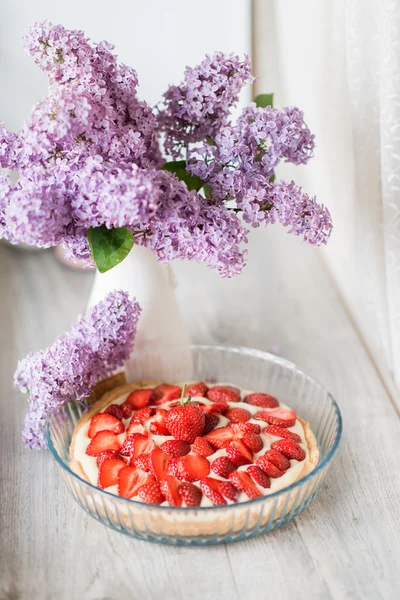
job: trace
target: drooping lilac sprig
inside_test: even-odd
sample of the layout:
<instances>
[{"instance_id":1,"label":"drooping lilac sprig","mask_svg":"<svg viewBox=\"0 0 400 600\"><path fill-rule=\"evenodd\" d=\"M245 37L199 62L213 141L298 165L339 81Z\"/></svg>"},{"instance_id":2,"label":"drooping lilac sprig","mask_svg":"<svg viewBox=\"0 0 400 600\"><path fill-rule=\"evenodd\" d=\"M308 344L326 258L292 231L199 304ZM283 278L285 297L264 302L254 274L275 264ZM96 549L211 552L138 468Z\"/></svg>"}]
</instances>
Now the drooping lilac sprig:
<instances>
[{"instance_id":1,"label":"drooping lilac sprig","mask_svg":"<svg viewBox=\"0 0 400 600\"><path fill-rule=\"evenodd\" d=\"M184 81L179 86L171 85L164 95L164 107L159 116L160 128L165 134L165 151L174 158L181 156L182 149L192 143L203 140L207 136L214 136L227 121L231 107L237 102L240 91L247 82L252 81L251 66L249 56L242 62L237 55L217 52L207 57L195 68L186 67Z\"/></svg>"},{"instance_id":2,"label":"drooping lilac sprig","mask_svg":"<svg viewBox=\"0 0 400 600\"><path fill-rule=\"evenodd\" d=\"M43 431L46 417L65 403L74 399L81 400L89 396L92 388L97 382L113 373L129 356L132 350L138 321L141 311L139 304L135 300L131 300L125 291L113 291L104 299L81 316L69 332L58 337L52 346L43 351L32 352L19 362L14 377L15 384L21 391L29 393L29 410L26 416L22 437L26 446L35 449L45 448L45 441Z\"/></svg>"}]
</instances>

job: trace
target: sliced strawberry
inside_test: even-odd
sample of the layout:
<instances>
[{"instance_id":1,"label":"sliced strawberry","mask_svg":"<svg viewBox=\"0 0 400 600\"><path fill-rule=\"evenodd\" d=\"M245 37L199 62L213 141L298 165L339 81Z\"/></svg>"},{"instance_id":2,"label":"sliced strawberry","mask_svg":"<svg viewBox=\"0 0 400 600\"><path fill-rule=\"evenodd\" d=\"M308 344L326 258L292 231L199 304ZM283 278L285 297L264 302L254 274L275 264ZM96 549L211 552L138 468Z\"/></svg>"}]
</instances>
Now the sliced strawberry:
<instances>
[{"instance_id":1,"label":"sliced strawberry","mask_svg":"<svg viewBox=\"0 0 400 600\"><path fill-rule=\"evenodd\" d=\"M154 397L154 393L152 389L136 389L127 397L126 402L130 403L133 409L136 410L146 407L150 404Z\"/></svg>"},{"instance_id":2,"label":"sliced strawberry","mask_svg":"<svg viewBox=\"0 0 400 600\"><path fill-rule=\"evenodd\" d=\"M237 500L237 490L233 484L229 481L218 481L218 490L222 495L225 499L230 500L234 502Z\"/></svg>"},{"instance_id":3,"label":"sliced strawberry","mask_svg":"<svg viewBox=\"0 0 400 600\"><path fill-rule=\"evenodd\" d=\"M204 428L202 434L203 436L207 434L213 430L219 423L219 418L216 414L206 413L205 414L205 423Z\"/></svg>"},{"instance_id":4,"label":"sliced strawberry","mask_svg":"<svg viewBox=\"0 0 400 600\"><path fill-rule=\"evenodd\" d=\"M293 432L286 428L275 425L269 425L264 429L264 433L277 437L291 439L298 443L302 443L302 438L297 434Z\"/></svg>"},{"instance_id":5,"label":"sliced strawberry","mask_svg":"<svg viewBox=\"0 0 400 600\"><path fill-rule=\"evenodd\" d=\"M160 447L164 452L170 456L183 456L189 453L191 449L190 445L188 443L181 440L167 440L161 444Z\"/></svg>"},{"instance_id":6,"label":"sliced strawberry","mask_svg":"<svg viewBox=\"0 0 400 600\"><path fill-rule=\"evenodd\" d=\"M150 407L145 407L141 409L140 409L136 412L135 413L132 418L132 422L135 422L144 425L145 421L152 415L153 411L154 410Z\"/></svg>"},{"instance_id":7,"label":"sliced strawberry","mask_svg":"<svg viewBox=\"0 0 400 600\"><path fill-rule=\"evenodd\" d=\"M284 471L281 470L277 467L264 456L261 456L256 459L256 465L260 467L268 476L274 478L278 478L284 475Z\"/></svg>"},{"instance_id":8,"label":"sliced strawberry","mask_svg":"<svg viewBox=\"0 0 400 600\"><path fill-rule=\"evenodd\" d=\"M270 488L271 483L269 478L267 474L260 467L253 465L247 468L246 472L249 473L253 480L253 481L259 485L264 488Z\"/></svg>"},{"instance_id":9,"label":"sliced strawberry","mask_svg":"<svg viewBox=\"0 0 400 600\"><path fill-rule=\"evenodd\" d=\"M182 470L182 457L172 457L169 462L168 465L167 470L168 468L168 474L169 474L181 480L183 479Z\"/></svg>"},{"instance_id":10,"label":"sliced strawberry","mask_svg":"<svg viewBox=\"0 0 400 600\"><path fill-rule=\"evenodd\" d=\"M88 437L93 438L98 432L103 431L110 431L115 434L119 434L124 432L125 428L121 421L115 417L109 414L103 413L98 413L91 419L90 426L88 432Z\"/></svg>"},{"instance_id":11,"label":"sliced strawberry","mask_svg":"<svg viewBox=\"0 0 400 600\"><path fill-rule=\"evenodd\" d=\"M126 466L124 460L117 458L108 458L102 462L99 468L98 479L98 487L104 489L117 484L118 482L118 474L120 470Z\"/></svg>"},{"instance_id":12,"label":"sliced strawberry","mask_svg":"<svg viewBox=\"0 0 400 600\"><path fill-rule=\"evenodd\" d=\"M218 481L211 478L207 477L200 480L200 486L201 490L206 497L209 498L214 505L223 505L227 503L223 496L218 490Z\"/></svg>"},{"instance_id":13,"label":"sliced strawberry","mask_svg":"<svg viewBox=\"0 0 400 600\"><path fill-rule=\"evenodd\" d=\"M136 458L142 454L150 454L156 447L155 441L145 436L141 436L140 439L138 436L135 440L134 446L134 450L131 459L132 464Z\"/></svg>"},{"instance_id":14,"label":"sliced strawberry","mask_svg":"<svg viewBox=\"0 0 400 600\"><path fill-rule=\"evenodd\" d=\"M262 496L261 492L257 488L251 477L245 472L236 470L229 475L229 478L233 485L240 491L244 492L251 499Z\"/></svg>"},{"instance_id":15,"label":"sliced strawberry","mask_svg":"<svg viewBox=\"0 0 400 600\"><path fill-rule=\"evenodd\" d=\"M142 470L146 472L150 472L150 454L148 453L143 453L134 458L133 461L133 465Z\"/></svg>"},{"instance_id":16,"label":"sliced strawberry","mask_svg":"<svg viewBox=\"0 0 400 600\"><path fill-rule=\"evenodd\" d=\"M162 493L171 506L181 506L182 502L182 499L179 493L179 489L181 482L177 479L171 475L167 475L165 479L160 484L160 488Z\"/></svg>"},{"instance_id":17,"label":"sliced strawberry","mask_svg":"<svg viewBox=\"0 0 400 600\"><path fill-rule=\"evenodd\" d=\"M201 504L202 493L200 489L195 485L191 483L181 483L178 489L180 495L183 501L187 507L198 506Z\"/></svg>"},{"instance_id":18,"label":"sliced strawberry","mask_svg":"<svg viewBox=\"0 0 400 600\"><path fill-rule=\"evenodd\" d=\"M167 384L161 384L154 389L154 396L153 401L156 405L160 405L171 401L180 399L182 393L182 389L180 387Z\"/></svg>"},{"instance_id":19,"label":"sliced strawberry","mask_svg":"<svg viewBox=\"0 0 400 600\"><path fill-rule=\"evenodd\" d=\"M107 430L103 430L98 432L92 439L86 450L86 454L92 456L96 456L106 450L113 450L117 452L121 449L121 444L115 434Z\"/></svg>"},{"instance_id":20,"label":"sliced strawberry","mask_svg":"<svg viewBox=\"0 0 400 600\"><path fill-rule=\"evenodd\" d=\"M134 433L126 436L121 449L120 452L121 455L130 457L133 455L135 447L135 441L138 439L143 439L148 440L147 436L143 436L142 434L138 433Z\"/></svg>"},{"instance_id":21,"label":"sliced strawberry","mask_svg":"<svg viewBox=\"0 0 400 600\"><path fill-rule=\"evenodd\" d=\"M222 456L217 458L212 462L211 466L211 470L216 474L226 479L228 478L230 473L237 469L236 465L230 461L228 457Z\"/></svg>"},{"instance_id":22,"label":"sliced strawberry","mask_svg":"<svg viewBox=\"0 0 400 600\"><path fill-rule=\"evenodd\" d=\"M123 415L123 418L128 419L131 417L133 411L133 407L132 406L129 402L126 401L120 405L121 410Z\"/></svg>"},{"instance_id":23,"label":"sliced strawberry","mask_svg":"<svg viewBox=\"0 0 400 600\"><path fill-rule=\"evenodd\" d=\"M269 449L263 454L266 458L282 471L285 471L290 468L290 462L287 457L276 449Z\"/></svg>"},{"instance_id":24,"label":"sliced strawberry","mask_svg":"<svg viewBox=\"0 0 400 600\"><path fill-rule=\"evenodd\" d=\"M103 414L109 414L113 416L119 420L122 420L123 416L123 412L119 404L111 404L105 409Z\"/></svg>"},{"instance_id":25,"label":"sliced strawberry","mask_svg":"<svg viewBox=\"0 0 400 600\"><path fill-rule=\"evenodd\" d=\"M295 412L291 410L287 409L277 409L270 411L260 411L255 414L253 418L255 419L262 420L272 425L277 425L283 427L292 427L296 422L297 416Z\"/></svg>"},{"instance_id":26,"label":"sliced strawberry","mask_svg":"<svg viewBox=\"0 0 400 600\"><path fill-rule=\"evenodd\" d=\"M157 408L154 415L151 420L150 425L150 430L153 434L158 435L171 435L166 425L166 419L168 414L167 410L161 408Z\"/></svg>"},{"instance_id":27,"label":"sliced strawberry","mask_svg":"<svg viewBox=\"0 0 400 600\"><path fill-rule=\"evenodd\" d=\"M258 407L265 408L275 408L279 406L279 402L274 396L264 393L252 393L245 397L244 402Z\"/></svg>"},{"instance_id":28,"label":"sliced strawberry","mask_svg":"<svg viewBox=\"0 0 400 600\"><path fill-rule=\"evenodd\" d=\"M165 501L165 498L161 491L159 482L155 481L150 481L139 488L138 493L139 496L143 502L151 504L160 504Z\"/></svg>"},{"instance_id":29,"label":"sliced strawberry","mask_svg":"<svg viewBox=\"0 0 400 600\"><path fill-rule=\"evenodd\" d=\"M97 455L96 461L99 468L105 459L111 458L120 458L119 453L113 450L106 450Z\"/></svg>"},{"instance_id":30,"label":"sliced strawberry","mask_svg":"<svg viewBox=\"0 0 400 600\"><path fill-rule=\"evenodd\" d=\"M190 384L186 387L185 394L186 396L197 397L205 397L206 393L207 393L208 387L204 382L197 382L199 383L194 383Z\"/></svg>"},{"instance_id":31,"label":"sliced strawberry","mask_svg":"<svg viewBox=\"0 0 400 600\"><path fill-rule=\"evenodd\" d=\"M245 433L253 433L260 434L261 430L261 425L248 422L244 423L238 422L240 423L231 424L231 426L237 437L239 437Z\"/></svg>"},{"instance_id":32,"label":"sliced strawberry","mask_svg":"<svg viewBox=\"0 0 400 600\"><path fill-rule=\"evenodd\" d=\"M168 474L168 464L171 459L164 451L157 447L151 452L149 464L151 471L159 481L165 479Z\"/></svg>"},{"instance_id":33,"label":"sliced strawberry","mask_svg":"<svg viewBox=\"0 0 400 600\"><path fill-rule=\"evenodd\" d=\"M139 469L133 466L126 466L120 470L118 474L118 495L127 498L132 498L137 495L139 488L150 481L154 481L154 477L150 473L146 473Z\"/></svg>"},{"instance_id":34,"label":"sliced strawberry","mask_svg":"<svg viewBox=\"0 0 400 600\"><path fill-rule=\"evenodd\" d=\"M238 439L232 441L230 445L226 450L227 457L236 465L239 466L247 464L252 463L253 459L253 454L243 442L242 440Z\"/></svg>"},{"instance_id":35,"label":"sliced strawberry","mask_svg":"<svg viewBox=\"0 0 400 600\"><path fill-rule=\"evenodd\" d=\"M165 421L165 425L170 433L172 435L177 439L185 441L189 443L193 443L196 437L201 436L205 423L205 416L202 410L195 404L190 402L183 405L177 406L168 411Z\"/></svg>"},{"instance_id":36,"label":"sliced strawberry","mask_svg":"<svg viewBox=\"0 0 400 600\"><path fill-rule=\"evenodd\" d=\"M215 429L203 437L212 445L217 448L223 448L227 447L234 438L234 432L232 428L228 426L228 427L219 428Z\"/></svg>"},{"instance_id":37,"label":"sliced strawberry","mask_svg":"<svg viewBox=\"0 0 400 600\"><path fill-rule=\"evenodd\" d=\"M250 450L256 453L262 450L264 444L263 443L262 438L258 435L254 433L245 433L242 437L241 439Z\"/></svg>"},{"instance_id":38,"label":"sliced strawberry","mask_svg":"<svg viewBox=\"0 0 400 600\"><path fill-rule=\"evenodd\" d=\"M204 457L198 454L190 454L181 458L181 464L179 468L179 474L185 481L192 482L197 481L206 477L207 477L210 471L210 466L208 460Z\"/></svg>"},{"instance_id":39,"label":"sliced strawberry","mask_svg":"<svg viewBox=\"0 0 400 600\"><path fill-rule=\"evenodd\" d=\"M282 439L272 444L272 448L280 452L285 455L289 459L294 459L298 461L302 461L305 459L306 455L305 451L295 441L288 439Z\"/></svg>"},{"instance_id":40,"label":"sliced strawberry","mask_svg":"<svg viewBox=\"0 0 400 600\"><path fill-rule=\"evenodd\" d=\"M200 403L199 405L202 410L207 414L225 414L229 408L229 404L226 402L220 401L222 402L215 402L211 404Z\"/></svg>"},{"instance_id":41,"label":"sliced strawberry","mask_svg":"<svg viewBox=\"0 0 400 600\"><path fill-rule=\"evenodd\" d=\"M231 386L212 386L207 392L206 397L215 402L238 402L241 400L240 391L238 388Z\"/></svg>"},{"instance_id":42,"label":"sliced strawberry","mask_svg":"<svg viewBox=\"0 0 400 600\"><path fill-rule=\"evenodd\" d=\"M192 451L196 453L206 457L211 455L214 454L215 450L207 441L207 440L201 437L196 437L196 438L192 446Z\"/></svg>"},{"instance_id":43,"label":"sliced strawberry","mask_svg":"<svg viewBox=\"0 0 400 600\"><path fill-rule=\"evenodd\" d=\"M226 417L233 423L237 423L239 422L244 423L250 420L252 416L250 412L248 410L241 408L230 408L226 413Z\"/></svg>"},{"instance_id":44,"label":"sliced strawberry","mask_svg":"<svg viewBox=\"0 0 400 600\"><path fill-rule=\"evenodd\" d=\"M129 435L135 433L139 433L145 436L148 436L148 433L143 425L133 419L132 419L130 424L127 429L126 433Z\"/></svg>"}]
</instances>

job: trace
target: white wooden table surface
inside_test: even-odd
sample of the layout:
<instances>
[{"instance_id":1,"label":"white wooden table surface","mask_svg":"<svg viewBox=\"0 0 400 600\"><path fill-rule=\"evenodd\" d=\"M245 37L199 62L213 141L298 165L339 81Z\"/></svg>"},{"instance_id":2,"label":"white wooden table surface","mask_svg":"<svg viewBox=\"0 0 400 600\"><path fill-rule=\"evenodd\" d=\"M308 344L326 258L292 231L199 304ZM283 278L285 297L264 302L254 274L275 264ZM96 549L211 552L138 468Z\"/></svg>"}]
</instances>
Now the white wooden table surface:
<instances>
[{"instance_id":1,"label":"white wooden table surface","mask_svg":"<svg viewBox=\"0 0 400 600\"><path fill-rule=\"evenodd\" d=\"M338 296L318 253L277 230L254 232L249 264L242 276L230 281L221 281L215 273L199 265L176 264L179 300L195 341L240 344L267 350L279 345L279 352L331 388L342 409L345 429L341 449L316 501L290 524L267 535L241 543L210 548L176 548L136 541L101 526L79 508L65 489L50 453L25 450L19 440L26 400L12 388L12 376L17 360L31 350L45 346L74 321L78 312L84 309L92 274L72 271L59 265L51 251L31 254L0 246L0 343L1 420L0 449L0 600L74 599L103 600L174 600L341 599L391 599L400 598L400 427L398 415Z\"/></svg>"}]
</instances>

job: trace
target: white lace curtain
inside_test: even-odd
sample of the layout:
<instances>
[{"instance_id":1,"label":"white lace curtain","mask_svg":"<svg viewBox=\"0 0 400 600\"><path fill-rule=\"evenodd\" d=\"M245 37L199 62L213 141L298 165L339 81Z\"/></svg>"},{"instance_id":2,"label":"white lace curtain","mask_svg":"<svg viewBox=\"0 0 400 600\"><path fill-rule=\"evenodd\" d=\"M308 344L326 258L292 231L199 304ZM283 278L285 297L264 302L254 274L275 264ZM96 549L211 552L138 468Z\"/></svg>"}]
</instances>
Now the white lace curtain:
<instances>
[{"instance_id":1,"label":"white lace curtain","mask_svg":"<svg viewBox=\"0 0 400 600\"><path fill-rule=\"evenodd\" d=\"M257 73L261 74L257 84L257 92L275 91L277 105L294 104L304 108L307 122L316 135L317 146L315 159L306 167L299 169L287 168L285 175L295 177L309 193L314 194L331 209L335 225L335 230L325 257L356 322L382 374L398 401L400 394L400 0L253 0L254 54Z\"/></svg>"}]
</instances>

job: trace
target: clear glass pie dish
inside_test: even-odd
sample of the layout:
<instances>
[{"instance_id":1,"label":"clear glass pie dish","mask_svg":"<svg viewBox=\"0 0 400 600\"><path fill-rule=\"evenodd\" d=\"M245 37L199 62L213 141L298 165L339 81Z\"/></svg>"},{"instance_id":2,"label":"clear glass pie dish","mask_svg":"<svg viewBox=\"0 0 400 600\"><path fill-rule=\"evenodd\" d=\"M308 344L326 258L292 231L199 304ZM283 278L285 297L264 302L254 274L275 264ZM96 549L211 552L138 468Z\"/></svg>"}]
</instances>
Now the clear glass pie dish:
<instances>
[{"instance_id":1,"label":"clear glass pie dish","mask_svg":"<svg viewBox=\"0 0 400 600\"><path fill-rule=\"evenodd\" d=\"M71 401L49 417L45 429L46 442L61 471L64 480L71 494L81 507L94 518L114 530L143 540L176 545L209 545L239 541L270 531L290 521L307 507L317 495L339 445L342 433L342 420L340 410L332 395L316 381L302 372L292 363L277 356L253 349L238 347L197 345L190 348L173 347L156 352L138 354L128 372L129 380L143 378L182 381L204 380L211 382L228 382L241 388L268 392L293 409L303 419L309 422L318 444L320 455L318 464L312 472L283 490L249 501L222 506L187 508L145 504L111 494L92 485L78 476L70 468L69 448L75 426L86 409L85 405ZM174 376L178 363L180 373Z\"/></svg>"}]
</instances>

